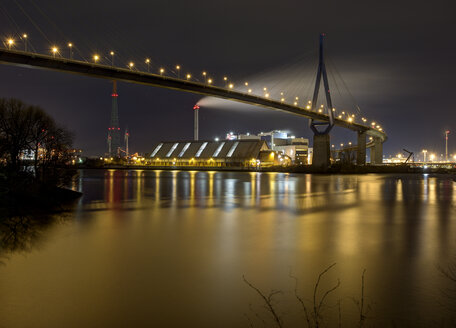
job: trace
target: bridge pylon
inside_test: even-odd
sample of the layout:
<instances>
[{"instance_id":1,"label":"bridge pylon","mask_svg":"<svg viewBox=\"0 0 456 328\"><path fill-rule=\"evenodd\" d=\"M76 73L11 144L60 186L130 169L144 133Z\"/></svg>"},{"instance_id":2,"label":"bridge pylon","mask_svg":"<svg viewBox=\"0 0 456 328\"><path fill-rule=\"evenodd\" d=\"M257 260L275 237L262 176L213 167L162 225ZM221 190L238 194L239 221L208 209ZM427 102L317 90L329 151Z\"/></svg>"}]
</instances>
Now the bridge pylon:
<instances>
[{"instance_id":1,"label":"bridge pylon","mask_svg":"<svg viewBox=\"0 0 456 328\"><path fill-rule=\"evenodd\" d=\"M309 124L314 134L313 143L313 155L312 166L319 169L327 169L330 165L330 136L329 134L334 125L334 114L332 102L330 94L328 79L324 59L324 46L323 46L325 34L323 32L320 36L319 49L319 61L315 87L312 102L312 110L315 111L317 107L318 96L322 77L323 77L323 81L327 106L329 122L319 122L312 119L309 120Z\"/></svg>"},{"instance_id":2,"label":"bridge pylon","mask_svg":"<svg viewBox=\"0 0 456 328\"><path fill-rule=\"evenodd\" d=\"M381 138L377 137L374 137L373 140L374 145L371 149L370 154L371 164L382 164L383 162L383 144Z\"/></svg>"},{"instance_id":3,"label":"bridge pylon","mask_svg":"<svg viewBox=\"0 0 456 328\"><path fill-rule=\"evenodd\" d=\"M367 133L364 131L358 131L357 134L357 149L356 164L359 165L365 165L366 163L366 141Z\"/></svg>"}]
</instances>

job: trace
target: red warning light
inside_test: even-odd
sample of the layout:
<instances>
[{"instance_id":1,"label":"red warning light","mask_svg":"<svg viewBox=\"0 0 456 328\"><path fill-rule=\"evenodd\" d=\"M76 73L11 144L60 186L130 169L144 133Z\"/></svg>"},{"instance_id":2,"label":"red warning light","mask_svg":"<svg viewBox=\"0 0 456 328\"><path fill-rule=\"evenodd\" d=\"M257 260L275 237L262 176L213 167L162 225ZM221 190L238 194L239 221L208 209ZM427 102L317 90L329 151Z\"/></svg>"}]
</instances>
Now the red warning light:
<instances>
[{"instance_id":1,"label":"red warning light","mask_svg":"<svg viewBox=\"0 0 456 328\"><path fill-rule=\"evenodd\" d=\"M193 110L197 110L201 108L197 105L196 104L193 108Z\"/></svg>"},{"instance_id":2,"label":"red warning light","mask_svg":"<svg viewBox=\"0 0 456 328\"><path fill-rule=\"evenodd\" d=\"M114 97L118 97L118 94L116 93L112 93L112 95L110 96Z\"/></svg>"}]
</instances>

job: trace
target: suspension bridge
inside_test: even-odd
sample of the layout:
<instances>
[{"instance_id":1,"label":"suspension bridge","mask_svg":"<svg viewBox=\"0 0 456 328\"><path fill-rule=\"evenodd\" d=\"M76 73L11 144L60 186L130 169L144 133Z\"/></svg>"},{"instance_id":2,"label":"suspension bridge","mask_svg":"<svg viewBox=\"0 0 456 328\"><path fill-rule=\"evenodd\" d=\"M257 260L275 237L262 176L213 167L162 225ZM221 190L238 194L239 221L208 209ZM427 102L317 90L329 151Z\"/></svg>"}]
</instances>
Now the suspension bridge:
<instances>
[{"instance_id":1,"label":"suspension bridge","mask_svg":"<svg viewBox=\"0 0 456 328\"><path fill-rule=\"evenodd\" d=\"M202 72L205 77L204 81L195 80L189 73L183 77L166 75L162 67L157 74L149 71L149 59L145 60L147 71L143 71L136 68L134 62L130 62L124 67L114 66L114 59L109 63L101 62L99 54L93 55L92 61L74 59L71 50L73 45L69 43L70 52L68 57L62 56L58 48L53 46L49 55L27 50L28 36L24 34L19 38L25 41L23 50L19 50L16 46L16 41L12 38L3 41L5 48L0 48L0 63L24 67L32 67L100 78L116 81L121 81L175 90L230 100L247 104L284 112L309 119L309 125L314 133L313 145L314 149L313 165L320 168L324 168L330 166L330 133L334 125L353 131L357 133L356 160L358 165L366 165L366 149L371 147L370 154L371 164L382 164L383 152L382 145L387 139L387 135L381 126L374 122L368 123L367 119L363 117L357 123L358 117L344 113L337 115L336 110L333 106L329 89L329 83L324 60L323 47L324 33L320 37L320 45L318 71L312 100L301 104L296 101L289 103L282 97L274 100L266 90L262 95L255 94L247 82L239 86L232 83L227 83L223 86L216 85L212 79L206 77L206 72ZM317 103L321 80L323 80L326 102L326 107L318 107ZM175 66L178 71L181 67ZM114 56L113 51L109 55Z\"/></svg>"}]
</instances>

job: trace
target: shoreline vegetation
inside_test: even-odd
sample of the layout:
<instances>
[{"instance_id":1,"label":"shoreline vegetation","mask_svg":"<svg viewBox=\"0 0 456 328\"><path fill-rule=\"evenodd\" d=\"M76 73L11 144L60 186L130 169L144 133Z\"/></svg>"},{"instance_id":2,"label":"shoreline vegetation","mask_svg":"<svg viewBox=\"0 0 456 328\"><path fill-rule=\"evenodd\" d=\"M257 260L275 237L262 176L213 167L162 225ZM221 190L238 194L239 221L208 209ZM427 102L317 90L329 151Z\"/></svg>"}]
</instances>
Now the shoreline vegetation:
<instances>
[{"instance_id":1,"label":"shoreline vegetation","mask_svg":"<svg viewBox=\"0 0 456 328\"><path fill-rule=\"evenodd\" d=\"M72 207L74 203L82 194L65 188L74 177L76 173L76 169L69 167L71 156L72 136L70 132L60 126L41 108L34 106L29 106L16 99L0 99L0 265L5 265L6 261L12 253L20 251L30 251L39 241L48 228L64 216Z\"/></svg>"},{"instance_id":2,"label":"shoreline vegetation","mask_svg":"<svg viewBox=\"0 0 456 328\"><path fill-rule=\"evenodd\" d=\"M69 131L59 125L40 107L27 105L16 99L0 99L0 219L6 219L14 217L36 217L61 211L66 204L78 198L82 194L63 188L72 180L76 173L75 169L70 167L73 136Z\"/></svg>"}]
</instances>

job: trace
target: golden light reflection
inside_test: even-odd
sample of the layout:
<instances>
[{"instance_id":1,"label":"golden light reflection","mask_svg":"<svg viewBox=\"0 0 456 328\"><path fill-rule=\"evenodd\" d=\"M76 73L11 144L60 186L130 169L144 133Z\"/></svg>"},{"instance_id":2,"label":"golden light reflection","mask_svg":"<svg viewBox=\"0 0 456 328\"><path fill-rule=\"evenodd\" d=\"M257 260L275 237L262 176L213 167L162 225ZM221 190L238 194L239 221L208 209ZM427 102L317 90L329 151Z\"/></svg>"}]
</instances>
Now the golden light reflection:
<instances>
[{"instance_id":1,"label":"golden light reflection","mask_svg":"<svg viewBox=\"0 0 456 328\"><path fill-rule=\"evenodd\" d=\"M214 195L213 197L214 191L214 177L216 172L214 171L209 171L208 173L207 171L209 183L208 200L208 206L211 207L213 206L214 202Z\"/></svg>"},{"instance_id":2,"label":"golden light reflection","mask_svg":"<svg viewBox=\"0 0 456 328\"><path fill-rule=\"evenodd\" d=\"M171 172L172 176L172 195L171 200L172 198L172 203L176 203L177 197L177 177L178 171L173 171Z\"/></svg>"},{"instance_id":3,"label":"golden light reflection","mask_svg":"<svg viewBox=\"0 0 456 328\"><path fill-rule=\"evenodd\" d=\"M189 203L190 207L193 207L195 203L195 177L196 171L189 171L190 178L189 187Z\"/></svg>"},{"instance_id":4,"label":"golden light reflection","mask_svg":"<svg viewBox=\"0 0 456 328\"><path fill-rule=\"evenodd\" d=\"M159 203L160 199L160 182L161 170L157 170L156 172L155 170L155 202L158 203Z\"/></svg>"},{"instance_id":5,"label":"golden light reflection","mask_svg":"<svg viewBox=\"0 0 456 328\"><path fill-rule=\"evenodd\" d=\"M108 172L108 195L107 199L109 203L113 203L114 201L114 174L115 170L109 169Z\"/></svg>"},{"instance_id":6,"label":"golden light reflection","mask_svg":"<svg viewBox=\"0 0 456 328\"><path fill-rule=\"evenodd\" d=\"M130 199L129 190L129 183L130 183L132 178L131 174L132 173L128 171L124 171L123 178L123 201L128 200Z\"/></svg>"},{"instance_id":7,"label":"golden light reflection","mask_svg":"<svg viewBox=\"0 0 456 328\"><path fill-rule=\"evenodd\" d=\"M254 172L250 172L250 204L251 206L255 206L256 204L256 189L257 191L256 185L257 177L258 173Z\"/></svg>"},{"instance_id":8,"label":"golden light reflection","mask_svg":"<svg viewBox=\"0 0 456 328\"><path fill-rule=\"evenodd\" d=\"M144 171L142 170L136 170L136 200L138 203L142 201L143 196L144 192L143 188L144 184L144 179L143 174L144 176Z\"/></svg>"},{"instance_id":9,"label":"golden light reflection","mask_svg":"<svg viewBox=\"0 0 456 328\"><path fill-rule=\"evenodd\" d=\"M430 179L429 180L428 199L430 204L435 204L437 200L436 193L436 179L434 178Z\"/></svg>"},{"instance_id":10,"label":"golden light reflection","mask_svg":"<svg viewBox=\"0 0 456 328\"><path fill-rule=\"evenodd\" d=\"M404 193L402 181L403 180L399 179L397 180L396 195L396 201L402 201L403 199L403 191Z\"/></svg>"}]
</instances>

